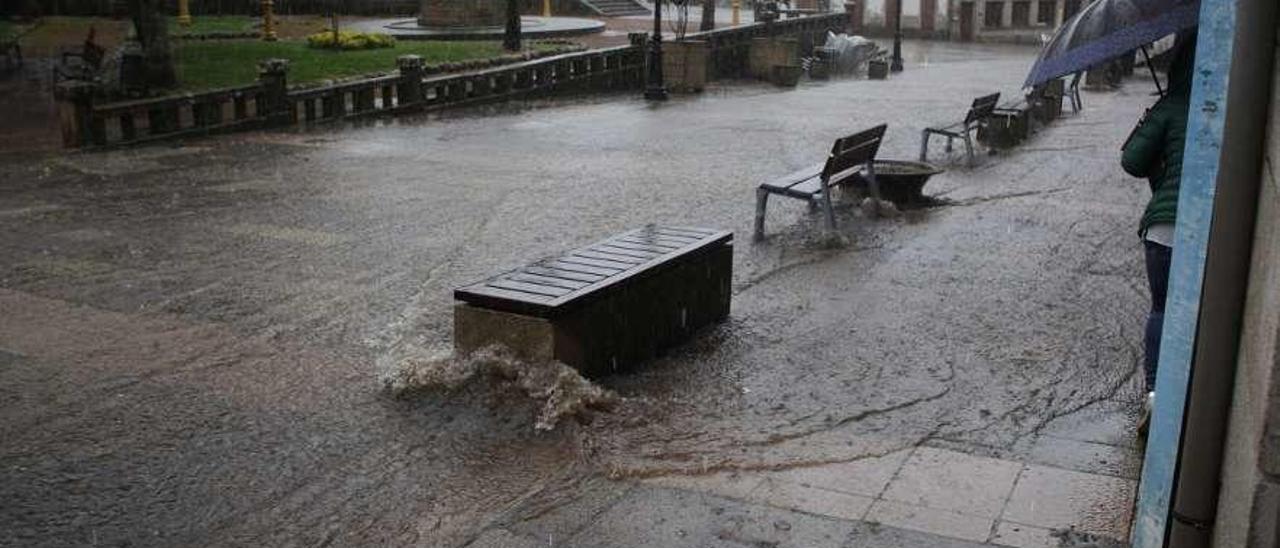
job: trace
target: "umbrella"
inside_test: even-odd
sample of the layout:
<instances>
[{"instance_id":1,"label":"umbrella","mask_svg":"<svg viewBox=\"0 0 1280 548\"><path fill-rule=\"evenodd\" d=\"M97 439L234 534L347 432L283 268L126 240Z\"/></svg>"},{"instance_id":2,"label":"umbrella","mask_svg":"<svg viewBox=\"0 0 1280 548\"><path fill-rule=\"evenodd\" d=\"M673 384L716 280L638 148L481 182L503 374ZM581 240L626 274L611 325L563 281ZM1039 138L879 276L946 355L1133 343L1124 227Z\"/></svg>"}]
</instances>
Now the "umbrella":
<instances>
[{"instance_id":1,"label":"umbrella","mask_svg":"<svg viewBox=\"0 0 1280 548\"><path fill-rule=\"evenodd\" d=\"M1024 83L1024 87L1031 87L1055 78L1082 71L1145 46L1161 38L1197 26L1200 0L1094 0L1061 26L1043 48Z\"/></svg>"}]
</instances>

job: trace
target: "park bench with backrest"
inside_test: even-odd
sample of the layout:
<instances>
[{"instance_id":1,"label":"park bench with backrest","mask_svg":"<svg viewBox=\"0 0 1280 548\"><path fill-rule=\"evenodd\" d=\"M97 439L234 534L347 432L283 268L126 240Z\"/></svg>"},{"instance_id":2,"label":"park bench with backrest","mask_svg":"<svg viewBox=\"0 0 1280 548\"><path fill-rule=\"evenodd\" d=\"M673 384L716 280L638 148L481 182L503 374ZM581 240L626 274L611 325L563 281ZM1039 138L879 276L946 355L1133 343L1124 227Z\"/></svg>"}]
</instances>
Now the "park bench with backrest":
<instances>
[{"instance_id":1,"label":"park bench with backrest","mask_svg":"<svg viewBox=\"0 0 1280 548\"><path fill-rule=\"evenodd\" d=\"M455 350L464 355L495 344L505 346L520 358L535 360L557 360L592 375L619 370L656 356L686 339L698 329L728 317L732 276L732 232L703 228L652 225L624 233L565 254L548 258L455 290L455 297L454 334Z\"/></svg>"},{"instance_id":2,"label":"park bench with backrest","mask_svg":"<svg viewBox=\"0 0 1280 548\"><path fill-rule=\"evenodd\" d=\"M95 30L92 26L84 42L79 50L63 52L61 56L61 64L54 67L55 75L55 80L93 80L101 69L106 56L106 50L101 46L95 43Z\"/></svg>"},{"instance_id":3,"label":"park bench with backrest","mask_svg":"<svg viewBox=\"0 0 1280 548\"><path fill-rule=\"evenodd\" d=\"M922 132L922 138L920 156L920 161L927 161L929 142L932 136L939 135L946 138L946 151L950 152L952 148L952 141L957 138L964 141L966 148L967 161L970 166L974 165L975 159L972 134L984 125L995 111L1000 97L999 92L989 95L980 97L975 99L965 117L962 121L946 126L925 128Z\"/></svg>"},{"instance_id":4,"label":"park bench with backrest","mask_svg":"<svg viewBox=\"0 0 1280 548\"><path fill-rule=\"evenodd\" d=\"M757 201L754 236L758 239L763 238L765 217L769 196L776 195L807 201L811 207L821 207L824 213L827 230L834 231L836 224L830 192L832 187L848 182L852 183L855 176L859 176L868 182L873 194L877 194L873 162L881 144L887 125L883 124L864 131L836 140L825 162L814 165L760 185L757 190Z\"/></svg>"}]
</instances>

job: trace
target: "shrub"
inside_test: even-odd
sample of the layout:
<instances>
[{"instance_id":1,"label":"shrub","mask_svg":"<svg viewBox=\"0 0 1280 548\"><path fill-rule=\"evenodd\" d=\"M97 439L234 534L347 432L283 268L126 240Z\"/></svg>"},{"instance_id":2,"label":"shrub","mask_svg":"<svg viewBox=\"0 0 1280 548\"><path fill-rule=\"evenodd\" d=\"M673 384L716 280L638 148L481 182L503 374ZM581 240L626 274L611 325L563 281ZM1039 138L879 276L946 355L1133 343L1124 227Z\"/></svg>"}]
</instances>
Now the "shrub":
<instances>
[{"instance_id":1,"label":"shrub","mask_svg":"<svg viewBox=\"0 0 1280 548\"><path fill-rule=\"evenodd\" d=\"M307 36L307 40L309 47L318 48L352 50L387 48L394 47L395 39L389 35L376 33L365 33L346 31L339 31L336 42L333 31L324 31Z\"/></svg>"}]
</instances>

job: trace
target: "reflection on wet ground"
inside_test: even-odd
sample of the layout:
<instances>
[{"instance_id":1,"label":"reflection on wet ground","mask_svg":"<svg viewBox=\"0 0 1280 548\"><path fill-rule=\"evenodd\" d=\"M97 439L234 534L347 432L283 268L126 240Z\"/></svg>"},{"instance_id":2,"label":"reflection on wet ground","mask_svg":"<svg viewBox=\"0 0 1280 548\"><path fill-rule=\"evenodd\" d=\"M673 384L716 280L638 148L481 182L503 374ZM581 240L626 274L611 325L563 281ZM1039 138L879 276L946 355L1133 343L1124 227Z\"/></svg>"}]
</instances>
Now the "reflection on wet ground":
<instances>
[{"instance_id":1,"label":"reflection on wet ground","mask_svg":"<svg viewBox=\"0 0 1280 548\"><path fill-rule=\"evenodd\" d=\"M1042 428L1080 412L1135 400L1143 296L1134 224L1144 188L1123 176L1114 158L1128 125L1148 100L1145 87L1086 97L1087 111L1056 124L1023 147L935 177L926 191L956 202L891 220L868 220L850 203L837 210L848 247L828 249L803 204L779 204L771 211L768 241L749 242L755 184L820 160L833 138L885 121L891 124L881 157L914 158L921 126L960 117L972 97L996 90L1015 93L1034 51L1027 49L909 43L907 72L889 81L834 80L787 91L750 83L728 84L656 107L627 96L378 121L292 133L243 134L171 146L6 161L0 168L0 266L0 413L2 522L0 543L421 543L451 546L470 538L495 516L535 499L553 505L596 475L631 478L732 469L773 469L886 454L925 443L1009 458L1029 455ZM613 412L537 434L530 405L483 381L398 400L380 390L388 369L450 341L452 287L649 222L721 227L737 232L734 311L729 321L642 370L598 380L622 398Z\"/></svg>"}]
</instances>

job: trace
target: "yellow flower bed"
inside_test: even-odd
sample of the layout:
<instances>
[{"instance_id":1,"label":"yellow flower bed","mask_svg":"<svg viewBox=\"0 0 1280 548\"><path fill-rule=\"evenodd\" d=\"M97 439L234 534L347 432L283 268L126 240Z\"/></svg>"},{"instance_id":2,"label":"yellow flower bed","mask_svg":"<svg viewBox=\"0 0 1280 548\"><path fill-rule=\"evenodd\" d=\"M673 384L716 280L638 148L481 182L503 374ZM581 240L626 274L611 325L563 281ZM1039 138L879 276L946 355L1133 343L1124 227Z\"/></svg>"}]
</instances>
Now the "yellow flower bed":
<instances>
[{"instance_id":1,"label":"yellow flower bed","mask_svg":"<svg viewBox=\"0 0 1280 548\"><path fill-rule=\"evenodd\" d=\"M335 34L331 31L324 31L307 36L307 42L310 47L317 48L351 50L359 50L395 47L395 39L389 35L376 33L365 33L346 31L340 31L337 35L337 39L335 44Z\"/></svg>"}]
</instances>

